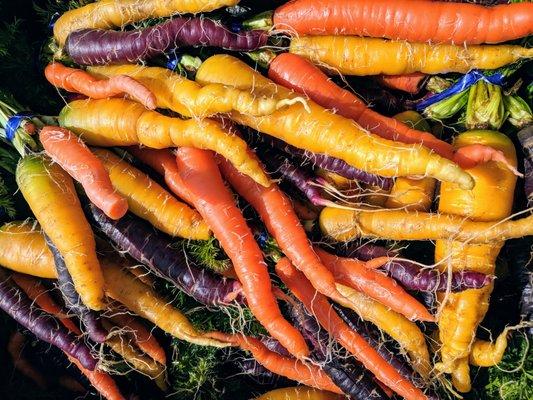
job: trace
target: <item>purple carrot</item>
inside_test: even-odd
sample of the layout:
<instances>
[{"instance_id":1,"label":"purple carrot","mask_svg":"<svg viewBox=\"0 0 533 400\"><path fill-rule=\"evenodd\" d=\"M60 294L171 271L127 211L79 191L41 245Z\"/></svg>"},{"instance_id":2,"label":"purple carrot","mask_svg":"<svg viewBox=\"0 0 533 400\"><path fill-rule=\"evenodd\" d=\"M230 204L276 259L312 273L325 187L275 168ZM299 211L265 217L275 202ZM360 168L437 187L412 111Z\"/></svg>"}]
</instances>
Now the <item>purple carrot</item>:
<instances>
[{"instance_id":1,"label":"purple carrot","mask_svg":"<svg viewBox=\"0 0 533 400\"><path fill-rule=\"evenodd\" d=\"M423 268L416 264L408 261L397 261L393 259L381 267L386 271L388 275L395 279L407 289L426 292L443 291L447 290L449 277L447 273L442 273L434 269L428 268ZM468 289L477 289L485 286L492 282L492 277L478 272L470 271L458 271L452 273L450 277L450 288L452 292L459 292ZM350 257L355 257L363 261L367 261L374 258L381 257L398 257L397 253L380 246L370 244L366 244L348 250L346 254Z\"/></svg>"},{"instance_id":2,"label":"purple carrot","mask_svg":"<svg viewBox=\"0 0 533 400\"><path fill-rule=\"evenodd\" d=\"M182 46L213 46L235 51L253 51L265 45L268 39L268 33L259 30L245 31L236 34L215 21L201 17L186 18L176 17L161 24L146 28L127 31L119 31L96 29L84 29L73 32L68 36L65 45L66 51L74 62L84 65L97 65L129 63L150 59L169 50Z\"/></svg>"},{"instance_id":3,"label":"purple carrot","mask_svg":"<svg viewBox=\"0 0 533 400\"><path fill-rule=\"evenodd\" d=\"M234 301L244 304L241 284L235 280L217 276L206 270L198 268L191 261L187 260L183 250L178 250L172 246L172 240L167 236L154 230L150 224L130 214L126 215L119 220L113 220L109 218L95 206L91 204L88 211L89 217L93 224L107 236L118 248L146 266L157 275L173 283L184 292L199 302L206 305L226 305Z\"/></svg>"},{"instance_id":4,"label":"purple carrot","mask_svg":"<svg viewBox=\"0 0 533 400\"><path fill-rule=\"evenodd\" d=\"M85 306L76 290L71 276L68 270L63 257L47 235L45 235L46 242L53 255L57 277L58 286L67 309L76 315L86 329L89 338L98 343L104 343L108 333L103 327L98 314Z\"/></svg>"},{"instance_id":5,"label":"purple carrot","mask_svg":"<svg viewBox=\"0 0 533 400\"><path fill-rule=\"evenodd\" d=\"M68 332L56 318L33 306L31 299L14 283L10 276L4 271L0 269L0 308L32 333L39 339L57 347L69 355L77 359L86 368L90 370L95 370L98 361L91 355L91 351L83 342L78 340L74 335Z\"/></svg>"},{"instance_id":6,"label":"purple carrot","mask_svg":"<svg viewBox=\"0 0 533 400\"><path fill-rule=\"evenodd\" d=\"M524 150L524 167L525 191L529 206L533 205L533 125L531 125L518 132L517 136Z\"/></svg>"}]
</instances>

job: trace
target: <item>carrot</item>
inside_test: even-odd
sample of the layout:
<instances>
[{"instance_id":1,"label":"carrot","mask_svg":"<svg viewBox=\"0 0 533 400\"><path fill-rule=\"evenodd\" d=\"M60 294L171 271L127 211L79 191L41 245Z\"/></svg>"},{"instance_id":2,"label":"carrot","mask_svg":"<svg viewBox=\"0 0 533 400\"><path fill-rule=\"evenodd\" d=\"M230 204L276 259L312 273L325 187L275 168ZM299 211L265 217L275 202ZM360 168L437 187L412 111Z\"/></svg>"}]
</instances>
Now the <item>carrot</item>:
<instances>
[{"instance_id":1,"label":"carrot","mask_svg":"<svg viewBox=\"0 0 533 400\"><path fill-rule=\"evenodd\" d=\"M179 148L176 153L176 158L182 190L187 192L184 198L188 201L193 203L196 208L205 219L224 250L231 260L240 281L250 309L254 315L273 337L280 341L282 345L298 358L308 355L309 351L301 334L289 323L283 317L273 294L269 275L262 253L251 231L237 206L229 190L225 186L212 153L192 148Z\"/></svg>"},{"instance_id":2,"label":"carrot","mask_svg":"<svg viewBox=\"0 0 533 400\"><path fill-rule=\"evenodd\" d=\"M51 279L57 277L52 256L46 247L45 241L43 235L35 225L28 221L17 221L5 224L0 227L0 265L10 269L21 273L33 275L38 277Z\"/></svg>"},{"instance_id":3,"label":"carrot","mask_svg":"<svg viewBox=\"0 0 533 400\"><path fill-rule=\"evenodd\" d=\"M142 104L149 109L156 109L156 103L155 96L141 83L129 76L121 75L102 80L96 79L85 71L67 67L62 64L57 62L53 62L46 67L44 71L46 79L53 85L71 92L79 93L94 99L101 99L123 95L126 95Z\"/></svg>"},{"instance_id":4,"label":"carrot","mask_svg":"<svg viewBox=\"0 0 533 400\"><path fill-rule=\"evenodd\" d=\"M115 27L120 27L147 19L168 17L175 14L196 13L212 11L222 7L236 5L239 0L172 0L168 1L152 0L103 0L96 3L89 3L82 7L65 12L55 23L53 28L54 36L61 46L65 43L66 38L71 32L85 28L96 28L109 29Z\"/></svg>"},{"instance_id":5,"label":"carrot","mask_svg":"<svg viewBox=\"0 0 533 400\"><path fill-rule=\"evenodd\" d=\"M88 68L89 73L99 78L106 77L111 79L117 76L128 75L144 85L154 94L159 108L166 108L188 117L204 117L222 113L227 113L234 110L244 114L259 115L268 115L285 104L283 100L279 101L270 96L256 96L245 90L240 90L219 84L211 84L201 85L165 68L157 67L151 67L125 64L127 65L94 67Z\"/></svg>"},{"instance_id":6,"label":"carrot","mask_svg":"<svg viewBox=\"0 0 533 400\"><path fill-rule=\"evenodd\" d=\"M276 184L272 184L269 188L262 187L246 176L241 174L226 160L219 158L218 163L223 175L233 188L255 209L282 251L309 280L318 291L328 297L337 298L339 294L336 289L334 276L322 262L313 248L289 200Z\"/></svg>"},{"instance_id":7,"label":"carrot","mask_svg":"<svg viewBox=\"0 0 533 400\"><path fill-rule=\"evenodd\" d=\"M399 75L382 75L377 78L377 81L384 86L389 88L406 92L411 94L415 94L419 92L424 81L426 80L427 76L426 74L415 72L415 73Z\"/></svg>"},{"instance_id":8,"label":"carrot","mask_svg":"<svg viewBox=\"0 0 533 400\"><path fill-rule=\"evenodd\" d=\"M127 199L128 205L132 213L148 221L156 228L172 236L176 236L198 240L205 240L209 238L209 228L196 211L179 201L154 181L150 177L134 167L110 151L102 149L94 149L93 152L105 168L115 189Z\"/></svg>"},{"instance_id":9,"label":"carrot","mask_svg":"<svg viewBox=\"0 0 533 400\"><path fill-rule=\"evenodd\" d=\"M364 38L352 36L302 36L291 40L290 52L299 55L336 72L347 75L400 75L418 72L429 74L436 74L453 72L466 73L473 69L496 69L519 60L533 58L533 50L515 45L473 45L466 47L447 44L436 44L414 43L399 41L392 41L376 38Z\"/></svg>"},{"instance_id":10,"label":"carrot","mask_svg":"<svg viewBox=\"0 0 533 400\"><path fill-rule=\"evenodd\" d=\"M214 332L209 335L221 341L228 342L245 350L251 352L254 358L263 366L269 370L277 374L299 382L306 385L338 394L343 393L320 368L314 364L305 364L301 361L285 356L279 354L268 349L260 340L240 334L229 334L218 332Z\"/></svg>"},{"instance_id":11,"label":"carrot","mask_svg":"<svg viewBox=\"0 0 533 400\"><path fill-rule=\"evenodd\" d=\"M443 302L439 319L439 336L442 343L441 352L442 362L435 366L440 371L452 374L452 382L459 392L468 392L471 386L468 363L472 353L476 329L488 310L489 298L493 288L493 283L480 289L472 289L459 293L439 294L438 299ZM496 162L489 162L469 170L478 184L472 191L463 191L451 185L442 185L440 191L439 212L489 224L492 224L510 215L512 209L516 176ZM465 245L461 242L440 240L436 242L435 261L442 261L441 270L445 271L449 268L453 271L465 269L494 275L496 259L507 235L499 235L485 245ZM516 156L514 146L508 137L498 132L484 131L471 131L459 135L455 141L455 146L459 148L473 144L486 144L502 151L510 164L516 167ZM493 353L488 351L486 358L490 360ZM480 360L480 365L485 365L487 360L481 362L481 357L474 357ZM501 348L506 346L504 342L495 345Z\"/></svg>"},{"instance_id":12,"label":"carrot","mask_svg":"<svg viewBox=\"0 0 533 400\"><path fill-rule=\"evenodd\" d=\"M276 273L305 306L307 310L315 316L322 327L337 341L351 353L384 384L408 400L417 399L428 399L425 395L409 381L404 378L373 349L361 336L351 329L347 325L331 307L326 297L316 292L305 276L294 268L286 257L276 263Z\"/></svg>"},{"instance_id":13,"label":"carrot","mask_svg":"<svg viewBox=\"0 0 533 400\"><path fill-rule=\"evenodd\" d=\"M104 281L96 253L94 237L91 229L84 215L71 178L57 165L52 163L47 159L38 155L32 155L24 158L19 161L16 172L17 184L44 231L56 246L64 259L77 291L86 307L96 310L104 309Z\"/></svg>"},{"instance_id":14,"label":"carrot","mask_svg":"<svg viewBox=\"0 0 533 400\"><path fill-rule=\"evenodd\" d=\"M456 182L465 187L471 187L471 179L458 166L420 146L399 144L371 135L349 120L328 112L313 102L308 102L307 107L311 112L307 112L303 104L295 104L273 113L259 118L234 112L230 113L230 117L240 124L249 126L259 131L278 138L292 145L317 153L324 153L343 160L349 164L364 171L387 177L417 175L427 175L438 179ZM197 72L196 80L202 83L220 83L243 89L247 89L257 94L275 95L279 98L294 98L294 93L274 83L249 67L238 59L225 55L215 55L204 61Z\"/></svg>"},{"instance_id":15,"label":"carrot","mask_svg":"<svg viewBox=\"0 0 533 400\"><path fill-rule=\"evenodd\" d=\"M236 165L240 171L250 176L260 184L268 186L270 182L258 163L248 157L247 146L243 140L234 134L228 132L217 122L206 119L191 119L185 120L165 116L154 111L147 110L140 104L122 99L105 99L103 100L83 100L73 101L63 108L59 116L60 125L80 135L84 141L91 145L106 146L118 146L141 145L158 149L177 146L191 146L204 149L211 149L222 155Z\"/></svg>"},{"instance_id":16,"label":"carrot","mask_svg":"<svg viewBox=\"0 0 533 400\"><path fill-rule=\"evenodd\" d=\"M315 389L302 386L292 387L272 390L254 399L257 400L340 400L344 399L344 396L339 395L324 391L320 391Z\"/></svg>"},{"instance_id":17,"label":"carrot","mask_svg":"<svg viewBox=\"0 0 533 400\"><path fill-rule=\"evenodd\" d=\"M116 193L112 185L107 172L101 162L94 156L81 139L66 129L58 127L46 126L39 133L39 138L45 150L52 160L57 163L77 181L81 183L89 199L108 216L114 219L122 217L127 211L127 202L123 197Z\"/></svg>"},{"instance_id":18,"label":"carrot","mask_svg":"<svg viewBox=\"0 0 533 400\"><path fill-rule=\"evenodd\" d=\"M517 176L522 177L516 168L516 166L509 162L504 153L501 151L496 150L478 143L458 148L454 160L465 168L473 168L479 164L480 164L480 160L484 163L491 161L500 163L504 165Z\"/></svg>"},{"instance_id":19,"label":"carrot","mask_svg":"<svg viewBox=\"0 0 533 400\"><path fill-rule=\"evenodd\" d=\"M355 35L407 40L413 42L451 43L464 44L497 43L528 36L533 33L533 5L529 3L521 3L486 7L478 5L412 0L405 0L394 2L387 0L375 0L370 3L364 0L299 0L290 2L276 9L273 20L275 27L300 34L337 35Z\"/></svg>"},{"instance_id":20,"label":"carrot","mask_svg":"<svg viewBox=\"0 0 533 400\"><path fill-rule=\"evenodd\" d=\"M38 370L26 359L22 353L26 341L24 335L16 330L10 337L7 346L7 351L11 358L14 366L17 370L37 384L40 389L44 390L47 385L46 379L39 370Z\"/></svg>"},{"instance_id":21,"label":"carrot","mask_svg":"<svg viewBox=\"0 0 533 400\"><path fill-rule=\"evenodd\" d=\"M496 365L501 362L507 346L508 342L507 338L510 330L506 328L496 339L494 342L480 340L478 339L472 343L471 351L469 357L469 362L471 365L483 367L488 367Z\"/></svg>"},{"instance_id":22,"label":"carrot","mask_svg":"<svg viewBox=\"0 0 533 400\"><path fill-rule=\"evenodd\" d=\"M325 265L333 274L336 280L341 283L364 293L411 320L432 321L436 320L427 310L424 306L406 292L402 287L397 284L395 280L375 270L365 267L367 263L351 258L344 258L333 255L317 247L316 251L322 261Z\"/></svg>"}]
</instances>

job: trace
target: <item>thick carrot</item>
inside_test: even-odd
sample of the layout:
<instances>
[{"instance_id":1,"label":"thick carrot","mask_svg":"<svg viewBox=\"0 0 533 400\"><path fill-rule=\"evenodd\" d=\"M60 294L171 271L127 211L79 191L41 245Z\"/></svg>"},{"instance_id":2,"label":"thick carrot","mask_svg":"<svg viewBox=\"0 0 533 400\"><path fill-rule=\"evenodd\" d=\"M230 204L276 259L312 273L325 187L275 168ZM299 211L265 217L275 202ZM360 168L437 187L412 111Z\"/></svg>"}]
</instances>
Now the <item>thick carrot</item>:
<instances>
[{"instance_id":1,"label":"thick carrot","mask_svg":"<svg viewBox=\"0 0 533 400\"><path fill-rule=\"evenodd\" d=\"M56 164L51 163L48 159L38 155L26 156L19 161L16 172L17 184L44 231L56 246L64 259L77 291L86 307L96 310L104 309L104 281L96 253L95 242L92 230L84 215L72 181L69 175Z\"/></svg>"},{"instance_id":2,"label":"thick carrot","mask_svg":"<svg viewBox=\"0 0 533 400\"><path fill-rule=\"evenodd\" d=\"M80 364L78 360L70 356L68 356L69 361L76 365L76 366L84 376L85 375L94 388L99 392L101 396L108 400L125 400L120 391L114 380L106 373L100 370L91 371L85 368Z\"/></svg>"},{"instance_id":3,"label":"thick carrot","mask_svg":"<svg viewBox=\"0 0 533 400\"><path fill-rule=\"evenodd\" d=\"M210 149L222 155L236 165L240 171L250 176L259 183L265 186L269 186L269 179L256 161L251 159L248 155L246 142L236 135L225 130L220 123L207 119L182 119L169 117L149 110L137 103L122 99L105 99L101 100L76 100L64 107L59 116L59 124L80 135L84 141L91 145L106 146L118 146L141 145L158 149L179 146L190 146L203 149Z\"/></svg>"},{"instance_id":4,"label":"thick carrot","mask_svg":"<svg viewBox=\"0 0 533 400\"><path fill-rule=\"evenodd\" d=\"M53 258L46 246L45 241L41 231L31 221L17 221L8 223L0 227L0 265L18 272L48 279L57 278Z\"/></svg>"},{"instance_id":5,"label":"thick carrot","mask_svg":"<svg viewBox=\"0 0 533 400\"><path fill-rule=\"evenodd\" d=\"M336 340L351 353L384 384L408 400L421 399L428 399L425 395L409 381L404 378L389 364L358 334L347 326L340 316L332 309L326 297L316 292L304 275L295 269L287 258L283 258L276 265L276 272L281 279L304 305L308 311L314 315L321 326Z\"/></svg>"},{"instance_id":6,"label":"thick carrot","mask_svg":"<svg viewBox=\"0 0 533 400\"><path fill-rule=\"evenodd\" d=\"M85 28L98 28L107 29L123 26L151 18L162 18L171 16L175 14L209 12L225 6L235 6L240 0L172 0L168 1L152 0L103 0L95 3L89 3L82 7L65 12L54 24L54 36L61 46L65 43L66 38L71 32Z\"/></svg>"},{"instance_id":7,"label":"thick carrot","mask_svg":"<svg viewBox=\"0 0 533 400\"><path fill-rule=\"evenodd\" d=\"M504 329L504 331L498 336L494 342L489 341L477 340L473 342L469 358L469 362L471 365L483 367L488 367L496 365L501 362L502 359L508 344L507 338L509 333L508 329Z\"/></svg>"},{"instance_id":8,"label":"thick carrot","mask_svg":"<svg viewBox=\"0 0 533 400\"><path fill-rule=\"evenodd\" d=\"M53 161L57 163L77 181L80 182L90 200L107 215L111 218L118 219L127 212L128 204L126 200L116 192L112 185L107 172L101 162L94 156L81 139L68 130L60 127L45 126L39 133L39 138L46 152Z\"/></svg>"},{"instance_id":9,"label":"thick carrot","mask_svg":"<svg viewBox=\"0 0 533 400\"><path fill-rule=\"evenodd\" d=\"M24 346L26 342L25 337L22 333L15 331L10 337L7 344L7 351L11 358L14 366L22 374L36 383L41 390L45 389L47 385L46 379L41 372L32 365L30 361L26 359L22 353Z\"/></svg>"},{"instance_id":10,"label":"thick carrot","mask_svg":"<svg viewBox=\"0 0 533 400\"><path fill-rule=\"evenodd\" d=\"M217 339L230 343L252 353L253 357L263 366L269 370L277 374L299 382L309 386L335 393L342 394L342 392L320 368L314 364L305 364L301 361L293 358L281 355L268 349L260 340L240 334L227 334L218 332L214 332L209 335Z\"/></svg>"},{"instance_id":11,"label":"thick carrot","mask_svg":"<svg viewBox=\"0 0 533 400\"><path fill-rule=\"evenodd\" d=\"M427 77L427 75L419 72L414 73L401 75L382 75L377 78L378 82L384 86L389 88L406 92L411 94L415 94L419 92L422 84Z\"/></svg>"},{"instance_id":12,"label":"thick carrot","mask_svg":"<svg viewBox=\"0 0 533 400\"><path fill-rule=\"evenodd\" d=\"M452 162L432 153L426 147L395 143L370 134L362 129L352 121L329 112L311 101L306 104L295 104L275 112L267 116L255 117L234 112L230 113L230 117L238 123L249 126L259 131L278 138L292 145L317 153L324 153L343 160L349 164L364 171L387 177L418 175L427 175L443 180L455 182L466 188L472 187L471 178ZM226 55L215 55L204 61L197 72L196 80L202 83L220 83L243 89L247 89L257 94L275 95L279 98L294 98L294 93L274 83L236 58Z\"/></svg>"},{"instance_id":13,"label":"thick carrot","mask_svg":"<svg viewBox=\"0 0 533 400\"><path fill-rule=\"evenodd\" d=\"M375 270L367 268L364 262L351 258L344 258L333 255L317 247L316 251L323 263L333 274L337 281L364 293L411 320L434 321L436 320L427 310L424 306L411 296L393 279Z\"/></svg>"},{"instance_id":14,"label":"thick carrot","mask_svg":"<svg viewBox=\"0 0 533 400\"><path fill-rule=\"evenodd\" d=\"M94 149L93 152L103 164L108 173L114 188L127 199L130 211L134 214L150 222L153 226L169 235L198 240L205 240L209 238L209 228L196 211L179 201L148 176L110 151L103 149Z\"/></svg>"},{"instance_id":15,"label":"thick carrot","mask_svg":"<svg viewBox=\"0 0 533 400\"><path fill-rule=\"evenodd\" d=\"M88 73L82 70L67 67L60 63L55 62L48 65L44 70L47 80L53 85L71 92L79 93L94 99L100 99L122 95L127 95L131 98L139 102L149 109L156 109L156 100L154 95L143 85L130 76L122 75L112 77L108 79L96 79Z\"/></svg>"},{"instance_id":16,"label":"thick carrot","mask_svg":"<svg viewBox=\"0 0 533 400\"><path fill-rule=\"evenodd\" d=\"M296 387L292 387L272 390L254 399L257 400L342 400L346 397L337 394L333 394L330 392L317 390L312 388L301 386Z\"/></svg>"},{"instance_id":17,"label":"thick carrot","mask_svg":"<svg viewBox=\"0 0 533 400\"><path fill-rule=\"evenodd\" d=\"M528 36L533 33L533 4L527 2L489 7L477 5L413 0L405 0L392 2L388 0L374 0L370 2L363 0L296 0L279 7L274 13L274 25L278 28L301 34L328 35L355 35L407 40L413 42L452 43L462 44L497 43Z\"/></svg>"},{"instance_id":18,"label":"thick carrot","mask_svg":"<svg viewBox=\"0 0 533 400\"><path fill-rule=\"evenodd\" d=\"M438 45L434 44L414 43L373 38L364 38L352 36L302 36L291 40L290 52L299 55L336 72L347 75L399 75L420 72L428 74L436 74L453 72L466 73L473 69L496 69L519 60L533 57L533 49L512 45L473 45L468 47L445 44Z\"/></svg>"},{"instance_id":19,"label":"thick carrot","mask_svg":"<svg viewBox=\"0 0 533 400\"><path fill-rule=\"evenodd\" d=\"M187 193L184 198L193 203L196 208L204 218L225 251L230 258L240 281L250 309L254 315L273 337L279 340L282 345L298 358L308 355L309 351L301 334L289 323L283 318L273 293L270 279L263 255L257 243L241 212L235 204L235 200L223 181L212 153L192 148L178 148L176 157L181 185Z\"/></svg>"}]
</instances>

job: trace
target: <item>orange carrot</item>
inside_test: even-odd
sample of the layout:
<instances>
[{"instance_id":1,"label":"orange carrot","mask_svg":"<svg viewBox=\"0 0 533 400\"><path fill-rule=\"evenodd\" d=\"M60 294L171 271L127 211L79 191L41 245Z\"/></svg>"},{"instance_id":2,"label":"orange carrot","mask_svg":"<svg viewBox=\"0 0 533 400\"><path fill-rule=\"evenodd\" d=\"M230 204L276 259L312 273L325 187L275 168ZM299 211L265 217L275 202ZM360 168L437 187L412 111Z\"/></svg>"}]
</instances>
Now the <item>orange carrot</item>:
<instances>
[{"instance_id":1,"label":"orange carrot","mask_svg":"<svg viewBox=\"0 0 533 400\"><path fill-rule=\"evenodd\" d=\"M106 373L97 369L93 371L88 370L81 365L78 360L68 356L70 362L76 365L83 375L85 375L95 389L99 392L101 396L108 400L125 400L125 399L120 392L118 387L113 379Z\"/></svg>"},{"instance_id":2,"label":"orange carrot","mask_svg":"<svg viewBox=\"0 0 533 400\"><path fill-rule=\"evenodd\" d=\"M89 149L82 140L70 131L64 128L53 126L46 126L39 132L39 138L47 154L78 182L80 182L90 200L107 215L111 218L118 219L126 214L128 207L127 200L121 196L115 191L108 174L102 163Z\"/></svg>"},{"instance_id":3,"label":"orange carrot","mask_svg":"<svg viewBox=\"0 0 533 400\"><path fill-rule=\"evenodd\" d=\"M198 149L184 147L177 150L177 157L178 175L186 200L192 202L209 226L225 251L232 261L238 277L242 285L250 310L271 335L280 341L280 343L297 357L303 357L309 355L309 350L300 332L284 319L272 291L271 281L260 249L255 241L252 233L234 200L230 192L224 184L212 152Z\"/></svg>"},{"instance_id":4,"label":"orange carrot","mask_svg":"<svg viewBox=\"0 0 533 400\"><path fill-rule=\"evenodd\" d=\"M422 304L410 295L393 279L380 272L372 268L378 265L383 265L383 259L379 259L374 262L370 261L367 268L366 263L355 259L339 257L317 248L316 251L322 261L340 283L353 288L364 293L411 320L431 321L435 321L435 319Z\"/></svg>"},{"instance_id":5,"label":"orange carrot","mask_svg":"<svg viewBox=\"0 0 533 400\"><path fill-rule=\"evenodd\" d=\"M454 160L464 168L469 169L473 168L482 163L493 161L501 163L516 175L521 176L523 175L508 161L503 152L481 144L474 144L459 148L456 152Z\"/></svg>"},{"instance_id":6,"label":"orange carrot","mask_svg":"<svg viewBox=\"0 0 533 400\"><path fill-rule=\"evenodd\" d=\"M22 374L36 383L39 388L44 389L46 388L47 384L45 377L23 356L22 352L26 341L25 336L16 330L10 337L7 346L7 351L11 357L15 368Z\"/></svg>"},{"instance_id":7,"label":"orange carrot","mask_svg":"<svg viewBox=\"0 0 533 400\"><path fill-rule=\"evenodd\" d=\"M533 33L533 4L528 2L487 7L482 5L411 0L392 1L386 0L299 0L286 3L277 9L274 15L274 25L278 28L301 34L328 35L354 35L395 39L401 39L413 42L452 43L462 44L497 43L524 37Z\"/></svg>"},{"instance_id":8,"label":"orange carrot","mask_svg":"<svg viewBox=\"0 0 533 400\"><path fill-rule=\"evenodd\" d=\"M218 332L212 332L208 335L218 340L228 342L243 349L252 353L257 362L269 370L277 374L299 382L308 386L341 394L343 393L319 367L313 364L305 364L299 360L284 356L269 350L260 340L240 334L229 334Z\"/></svg>"},{"instance_id":9,"label":"orange carrot","mask_svg":"<svg viewBox=\"0 0 533 400\"><path fill-rule=\"evenodd\" d=\"M123 95L127 95L152 110L156 108L156 98L146 87L131 77L124 75L115 76L108 79L97 79L86 72L82 70L67 67L57 62L48 65L45 69L45 75L48 81L53 85L68 91L82 94L94 99L101 99Z\"/></svg>"},{"instance_id":10,"label":"orange carrot","mask_svg":"<svg viewBox=\"0 0 533 400\"><path fill-rule=\"evenodd\" d=\"M382 75L377 78L378 82L384 86L389 88L406 92L411 94L415 94L420 91L421 85L427 76L426 74L418 72L413 73L404 75Z\"/></svg>"},{"instance_id":11,"label":"orange carrot","mask_svg":"<svg viewBox=\"0 0 533 400\"><path fill-rule=\"evenodd\" d=\"M308 280L290 262L287 258L283 258L276 264L276 271L278 275L287 286L305 306L308 311L314 315L321 326L337 341L349 351L370 371L384 384L408 400L427 400L426 396L410 382L404 378L371 347L361 336L351 329L331 307L326 297L316 292Z\"/></svg>"}]
</instances>

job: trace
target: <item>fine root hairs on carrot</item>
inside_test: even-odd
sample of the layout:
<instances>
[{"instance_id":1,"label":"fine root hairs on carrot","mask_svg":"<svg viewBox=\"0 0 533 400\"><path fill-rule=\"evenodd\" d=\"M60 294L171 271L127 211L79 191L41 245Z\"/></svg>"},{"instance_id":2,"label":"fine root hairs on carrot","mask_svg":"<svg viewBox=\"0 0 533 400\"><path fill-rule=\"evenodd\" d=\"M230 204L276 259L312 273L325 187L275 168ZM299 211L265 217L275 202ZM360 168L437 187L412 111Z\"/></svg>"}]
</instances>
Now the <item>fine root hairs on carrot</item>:
<instances>
[{"instance_id":1,"label":"fine root hairs on carrot","mask_svg":"<svg viewBox=\"0 0 533 400\"><path fill-rule=\"evenodd\" d=\"M77 291L86 306L95 310L100 310L105 307L104 298L104 282L101 270L96 254L96 246L92 230L84 215L71 177L56 164L52 163L49 159L40 155L29 155L19 161L16 172L17 183L23 195L44 231L56 246L64 259Z\"/></svg>"},{"instance_id":2,"label":"fine root hairs on carrot","mask_svg":"<svg viewBox=\"0 0 533 400\"><path fill-rule=\"evenodd\" d=\"M270 183L269 179L259 164L248 156L248 147L245 141L214 120L193 118L189 119L183 119L167 116L147 109L140 104L129 100L112 98L97 100L78 100L71 102L62 109L59 116L59 124L81 136L87 144L107 147L112 146L122 146L141 145L157 149L181 146L189 146L197 148L213 150L228 159L242 172L250 176L259 183L268 187Z\"/></svg>"},{"instance_id":3,"label":"fine root hairs on carrot","mask_svg":"<svg viewBox=\"0 0 533 400\"><path fill-rule=\"evenodd\" d=\"M67 67L58 62L53 62L44 69L45 76L50 83L56 87L72 92L79 93L93 99L100 99L117 96L126 95L142 104L147 108L152 110L156 108L156 99L149 89L130 76L122 75L115 76L108 79L96 79L91 75L83 70Z\"/></svg>"},{"instance_id":4,"label":"fine root hairs on carrot","mask_svg":"<svg viewBox=\"0 0 533 400\"><path fill-rule=\"evenodd\" d=\"M39 131L39 138L46 152L51 159L62 167L72 177L81 184L90 200L110 217L114 219L121 218L127 211L128 204L126 200L116 192L111 183L109 176L102 163L88 148L79 137L68 130L64 128L52 126L46 126Z\"/></svg>"},{"instance_id":5,"label":"fine root hairs on carrot","mask_svg":"<svg viewBox=\"0 0 533 400\"><path fill-rule=\"evenodd\" d=\"M255 398L255 400L341 400L345 399L346 396L303 386L299 386L297 387L292 387L272 390L260 396Z\"/></svg>"},{"instance_id":6,"label":"fine root hairs on carrot","mask_svg":"<svg viewBox=\"0 0 533 400\"><path fill-rule=\"evenodd\" d=\"M22 333L15 331L10 335L7 345L7 351L11 358L15 369L25 376L33 381L39 388L44 390L47 386L47 382L45 377L38 369L34 367L28 359L26 359L22 353L26 341L25 337Z\"/></svg>"},{"instance_id":7,"label":"fine root hairs on carrot","mask_svg":"<svg viewBox=\"0 0 533 400\"><path fill-rule=\"evenodd\" d=\"M309 313L313 314L321 326L337 341L351 353L384 384L400 395L409 400L427 400L426 396L409 381L404 378L367 343L359 334L352 330L332 308L326 297L316 292L308 280L290 262L287 258L283 258L276 265L276 271L279 277L305 306Z\"/></svg>"}]
</instances>

